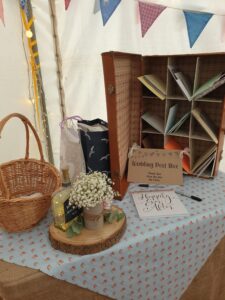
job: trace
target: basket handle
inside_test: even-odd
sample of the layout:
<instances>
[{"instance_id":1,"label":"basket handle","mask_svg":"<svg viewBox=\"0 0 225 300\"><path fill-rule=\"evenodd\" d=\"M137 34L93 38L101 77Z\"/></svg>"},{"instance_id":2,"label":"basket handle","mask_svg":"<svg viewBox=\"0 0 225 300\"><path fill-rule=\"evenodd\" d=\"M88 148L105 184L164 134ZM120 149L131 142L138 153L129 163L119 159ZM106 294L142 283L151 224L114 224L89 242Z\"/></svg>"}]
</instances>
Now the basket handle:
<instances>
[{"instance_id":1,"label":"basket handle","mask_svg":"<svg viewBox=\"0 0 225 300\"><path fill-rule=\"evenodd\" d=\"M20 119L23 123L25 127L26 133L26 150L25 159L28 159L29 157L29 128L31 129L33 133L37 143L40 155L40 160L43 161L44 161L44 159L42 147L39 137L35 129L31 123L24 115L17 113L13 113L3 118L0 122L0 138L3 129L5 125L10 119L15 117Z\"/></svg>"}]
</instances>

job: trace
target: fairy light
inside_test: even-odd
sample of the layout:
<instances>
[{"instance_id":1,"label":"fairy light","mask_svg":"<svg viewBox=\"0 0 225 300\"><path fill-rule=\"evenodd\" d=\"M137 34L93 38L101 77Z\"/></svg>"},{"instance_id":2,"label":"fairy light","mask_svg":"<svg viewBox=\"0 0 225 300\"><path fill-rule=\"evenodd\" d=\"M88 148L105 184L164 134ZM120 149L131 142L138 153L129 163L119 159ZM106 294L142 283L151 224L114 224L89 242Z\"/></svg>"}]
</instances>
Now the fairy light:
<instances>
[{"instance_id":1,"label":"fairy light","mask_svg":"<svg viewBox=\"0 0 225 300\"><path fill-rule=\"evenodd\" d=\"M47 157L49 157L52 162L54 161L52 155L51 144L49 147L49 138L47 134L46 135L48 128L45 127L48 126L47 117L43 116L42 107L39 106L40 101L40 97L39 93L42 93L43 88L40 83L39 72L40 65L39 60L39 55L37 47L37 42L35 36L35 28L32 28L35 19L32 15L32 7L30 13L29 9L29 5L31 7L30 0L21 0L21 4L23 4L22 1L26 4L20 6L21 18L21 22L24 28L22 28L22 38L24 51L27 64L28 68L28 87L29 95L28 100L31 105L32 103L33 111L34 115L35 127L39 135L42 142L45 146L44 151ZM28 46L26 49L24 42L24 36L26 36L28 44ZM29 55L27 52L28 49Z\"/></svg>"},{"instance_id":2,"label":"fairy light","mask_svg":"<svg viewBox=\"0 0 225 300\"><path fill-rule=\"evenodd\" d=\"M28 38L32 38L33 36L33 34L31 30L27 30L26 33L26 37Z\"/></svg>"},{"instance_id":3,"label":"fairy light","mask_svg":"<svg viewBox=\"0 0 225 300\"><path fill-rule=\"evenodd\" d=\"M27 98L23 99L23 100L27 105L31 106L33 114L34 126L34 127L39 134L39 129L37 125L36 115L35 100L35 99L30 96Z\"/></svg>"}]
</instances>

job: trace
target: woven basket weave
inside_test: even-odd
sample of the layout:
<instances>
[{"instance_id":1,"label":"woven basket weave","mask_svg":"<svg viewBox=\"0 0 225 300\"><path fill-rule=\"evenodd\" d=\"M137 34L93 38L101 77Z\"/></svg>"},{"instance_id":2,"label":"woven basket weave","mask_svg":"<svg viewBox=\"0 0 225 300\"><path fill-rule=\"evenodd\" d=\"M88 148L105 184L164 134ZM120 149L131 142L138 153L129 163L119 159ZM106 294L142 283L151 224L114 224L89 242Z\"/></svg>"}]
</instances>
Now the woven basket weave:
<instances>
[{"instance_id":1,"label":"woven basket weave","mask_svg":"<svg viewBox=\"0 0 225 300\"><path fill-rule=\"evenodd\" d=\"M34 128L28 119L21 114L13 113L0 121L0 135L6 123L12 118L19 118L24 124L26 132L26 151L25 158L7 162L0 165L0 225L9 232L16 232L25 230L31 228L41 220L46 214L50 206L52 193L58 189L61 185L61 179L58 170L52 165L44 161L42 148L40 140ZM31 129L35 137L38 147L40 155L40 160L32 159L29 158L29 129ZM33 197L26 197L33 194Z\"/></svg>"}]
</instances>

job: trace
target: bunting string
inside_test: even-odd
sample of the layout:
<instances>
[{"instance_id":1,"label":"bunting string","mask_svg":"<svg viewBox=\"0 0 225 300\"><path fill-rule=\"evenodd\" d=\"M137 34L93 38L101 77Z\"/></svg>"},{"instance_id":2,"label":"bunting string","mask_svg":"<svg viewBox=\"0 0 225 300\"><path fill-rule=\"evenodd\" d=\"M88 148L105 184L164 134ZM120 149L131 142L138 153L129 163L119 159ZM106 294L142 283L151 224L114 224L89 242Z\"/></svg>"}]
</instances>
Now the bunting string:
<instances>
[{"instance_id":1,"label":"bunting string","mask_svg":"<svg viewBox=\"0 0 225 300\"><path fill-rule=\"evenodd\" d=\"M208 23L213 15L223 16L225 20L225 14L216 13L216 14L202 11L204 7L199 7L200 11L193 10L189 9L184 9L179 7L175 7L171 5L163 5L152 2L143 1L139 0L135 0L138 4L140 20L142 37L144 37L150 28L166 8L180 10L183 12L186 23L189 40L190 47L194 47L193 46ZM108 21L115 11L121 2L121 0L95 0L94 4L93 13L95 14L100 10L102 17L104 27ZM38 57L38 53L33 53L32 48L35 44L35 40L31 42L32 32L29 30L32 26L34 21L33 16L30 20L26 20L27 3L26 0L20 0L21 11L24 27L27 33L26 34L29 40L29 47L31 54L33 58L32 65L36 67L34 62L36 57ZM4 15L3 0L0 0L0 18L5 26ZM225 23L223 20L223 25L221 37L221 41L224 42L225 40ZM70 5L71 0L64 0L65 8L67 11ZM37 71L33 69L34 72Z\"/></svg>"},{"instance_id":2,"label":"bunting string","mask_svg":"<svg viewBox=\"0 0 225 300\"><path fill-rule=\"evenodd\" d=\"M205 12L198 12L194 11L182 10L184 15L187 27L188 34L190 47L192 48L196 41L197 40L207 24L210 20L212 18L213 14ZM139 0L139 8L141 23L141 27L142 37L144 37L147 32L159 16L168 6L164 6L157 4L148 2L144 2Z\"/></svg>"},{"instance_id":3,"label":"bunting string","mask_svg":"<svg viewBox=\"0 0 225 300\"><path fill-rule=\"evenodd\" d=\"M164 5L158 4L156 0L152 2L145 0L136 0L139 13L139 20L138 17L136 21L138 24L140 19L142 37L144 37L150 28L155 22L159 16L163 13L164 10L168 8L182 11L185 19L189 41L190 48L192 48L206 26L212 17L215 14L203 11L204 7L203 5L199 6L199 11L190 9L186 9L179 7L175 7L171 5ZM95 14L101 11L102 18L104 27L108 21L121 2L121 0L95 0L94 2L93 13ZM225 38L225 29L223 29L221 37L222 43ZM65 0L65 7L67 10L71 0ZM224 15L216 13L217 16L224 16Z\"/></svg>"},{"instance_id":4,"label":"bunting string","mask_svg":"<svg viewBox=\"0 0 225 300\"><path fill-rule=\"evenodd\" d=\"M222 13L214 13L207 11L209 10L205 11L204 7L199 6L199 10L195 5L195 9L187 8L176 7L171 5L166 5L158 4L157 2L144 0L140 1L142 0L133 0L136 2L142 2L148 4L154 5L165 6L167 8L180 11L184 11L196 13L207 13L207 14L209 13L213 15L220 16L225 16L225 10L224 8L224 13L220 14Z\"/></svg>"}]
</instances>

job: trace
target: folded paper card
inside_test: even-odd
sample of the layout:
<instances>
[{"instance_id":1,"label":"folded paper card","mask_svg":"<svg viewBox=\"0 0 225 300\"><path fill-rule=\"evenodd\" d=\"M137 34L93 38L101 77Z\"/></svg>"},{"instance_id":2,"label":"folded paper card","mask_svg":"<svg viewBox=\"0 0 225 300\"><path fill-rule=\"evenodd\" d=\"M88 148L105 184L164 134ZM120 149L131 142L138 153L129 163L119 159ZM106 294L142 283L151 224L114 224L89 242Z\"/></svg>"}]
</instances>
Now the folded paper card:
<instances>
[{"instance_id":1,"label":"folded paper card","mask_svg":"<svg viewBox=\"0 0 225 300\"><path fill-rule=\"evenodd\" d=\"M185 133L186 132L182 131L182 127L187 119L189 118L190 114L190 112L186 112L183 116L178 119L177 118L177 111L180 105L176 104L170 107L168 115L165 129L165 133L169 134L170 133L179 133L184 135Z\"/></svg>"},{"instance_id":2,"label":"folded paper card","mask_svg":"<svg viewBox=\"0 0 225 300\"><path fill-rule=\"evenodd\" d=\"M178 108L178 104L176 104L174 105L169 108L169 112L168 115L165 129L165 133L169 133L167 132L171 129L175 122L177 112Z\"/></svg>"},{"instance_id":3,"label":"folded paper card","mask_svg":"<svg viewBox=\"0 0 225 300\"><path fill-rule=\"evenodd\" d=\"M197 168L193 171L197 176L203 176L201 175L212 177L213 175L214 166L215 164L216 152L214 152Z\"/></svg>"},{"instance_id":4,"label":"folded paper card","mask_svg":"<svg viewBox=\"0 0 225 300\"><path fill-rule=\"evenodd\" d=\"M161 79L156 76L152 74L148 74L150 75L146 75L138 77L138 80L154 94L162 100L164 100L166 97L166 85Z\"/></svg>"},{"instance_id":5,"label":"folded paper card","mask_svg":"<svg viewBox=\"0 0 225 300\"><path fill-rule=\"evenodd\" d=\"M143 120L157 131L161 133L164 133L164 120L159 116L155 114L151 113L148 111L141 116L142 120Z\"/></svg>"},{"instance_id":6,"label":"folded paper card","mask_svg":"<svg viewBox=\"0 0 225 300\"><path fill-rule=\"evenodd\" d=\"M169 133L175 133L183 135L187 134L183 129L182 127L184 124L188 119L190 115L190 112L185 113L173 126L172 126L168 132Z\"/></svg>"},{"instance_id":7,"label":"folded paper card","mask_svg":"<svg viewBox=\"0 0 225 300\"><path fill-rule=\"evenodd\" d=\"M204 83L199 87L195 89L193 93L192 92L192 87L189 81L185 76L176 66L170 65L167 67L183 93L189 101L195 100L203 97L211 92L220 86L225 83L225 72L221 72L212 77Z\"/></svg>"},{"instance_id":8,"label":"folded paper card","mask_svg":"<svg viewBox=\"0 0 225 300\"><path fill-rule=\"evenodd\" d=\"M180 215L188 215L188 211L179 198L176 193L172 190L152 190L148 191L140 191L131 193L140 218L161 217L170 217Z\"/></svg>"},{"instance_id":9,"label":"folded paper card","mask_svg":"<svg viewBox=\"0 0 225 300\"><path fill-rule=\"evenodd\" d=\"M180 151L176 150L171 150L171 151L159 149L145 149L141 148L139 149L135 149L132 154L129 158L128 171L128 177L127 179L129 182L163 184L167 184L182 185L183 183L182 165L181 162Z\"/></svg>"},{"instance_id":10,"label":"folded paper card","mask_svg":"<svg viewBox=\"0 0 225 300\"><path fill-rule=\"evenodd\" d=\"M211 78L206 82L202 85L194 92L193 99L198 99L206 95L220 86L225 83L225 73L223 72L220 73Z\"/></svg>"},{"instance_id":11,"label":"folded paper card","mask_svg":"<svg viewBox=\"0 0 225 300\"><path fill-rule=\"evenodd\" d=\"M197 121L216 144L218 143L218 139L217 135L218 129L215 125L203 110L198 107L195 107L191 112L194 117Z\"/></svg>"},{"instance_id":12,"label":"folded paper card","mask_svg":"<svg viewBox=\"0 0 225 300\"><path fill-rule=\"evenodd\" d=\"M190 102L192 99L192 89L191 85L189 81L184 75L183 73L179 71L179 70L176 66L168 65L168 68L173 77L183 93Z\"/></svg>"},{"instance_id":13,"label":"folded paper card","mask_svg":"<svg viewBox=\"0 0 225 300\"><path fill-rule=\"evenodd\" d=\"M217 147L215 144L212 144L211 147L210 147L204 151L200 157L195 161L192 167L192 172L195 174L200 176L207 168L210 164L212 162L215 160Z\"/></svg>"}]
</instances>

